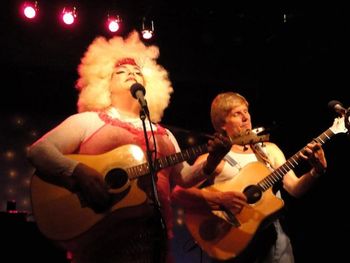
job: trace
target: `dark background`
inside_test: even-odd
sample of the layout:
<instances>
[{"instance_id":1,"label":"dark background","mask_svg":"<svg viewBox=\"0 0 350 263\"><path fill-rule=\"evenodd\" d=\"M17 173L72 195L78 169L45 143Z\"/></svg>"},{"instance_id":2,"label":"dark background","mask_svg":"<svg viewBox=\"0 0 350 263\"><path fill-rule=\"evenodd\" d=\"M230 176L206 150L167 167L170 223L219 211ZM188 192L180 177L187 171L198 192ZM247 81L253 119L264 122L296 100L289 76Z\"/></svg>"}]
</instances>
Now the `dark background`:
<instances>
[{"instance_id":1,"label":"dark background","mask_svg":"<svg viewBox=\"0 0 350 263\"><path fill-rule=\"evenodd\" d=\"M25 160L25 149L37 138L76 110L77 95L74 85L77 77L76 68L87 47L97 35L112 36L105 30L103 22L109 10L117 10L123 19L122 35L126 35L133 29L140 30L143 16L154 20L156 37L149 43L160 47L159 63L168 70L175 90L170 106L166 111L162 123L170 126L184 148L188 135L193 135L198 143L206 140L199 133L212 133L209 115L210 102L217 93L224 91L237 91L244 95L249 101L254 126L263 126L270 129L270 139L281 147L288 158L332 125L336 113L327 107L329 101L335 99L341 101L346 108L350 106L348 48L349 21L347 8L337 3L319 4L260 4L252 3L248 6L231 1L216 1L209 3L190 1L162 1L158 0L132 1L77 1L79 23L73 28L65 28L57 23L57 13L62 1L39 1L41 15L37 21L29 23L20 17L18 9L20 1L5 2L1 17L1 48L2 88L0 148L0 201L4 211L8 200L15 200L19 210L30 214L29 186L32 169ZM286 214L285 225L293 241L297 262L324 260L340 261L346 254L347 246L343 243L349 234L348 197L349 180L348 163L349 136L340 133L324 145L329 167L326 173L309 193L300 199L286 198ZM200 257L196 249L184 254L181 249L186 239L179 226L177 245L180 261L199 262ZM26 246L30 244L28 234L22 242ZM20 250L21 241L16 247Z\"/></svg>"}]
</instances>

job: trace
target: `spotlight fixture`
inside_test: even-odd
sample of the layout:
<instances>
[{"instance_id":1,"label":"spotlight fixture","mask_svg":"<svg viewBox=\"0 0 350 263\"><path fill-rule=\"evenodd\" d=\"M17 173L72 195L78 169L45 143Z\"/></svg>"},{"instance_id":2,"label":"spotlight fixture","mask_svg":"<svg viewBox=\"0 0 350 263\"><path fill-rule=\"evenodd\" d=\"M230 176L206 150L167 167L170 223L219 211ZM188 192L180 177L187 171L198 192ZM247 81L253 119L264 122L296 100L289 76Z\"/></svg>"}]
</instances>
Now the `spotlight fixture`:
<instances>
[{"instance_id":1,"label":"spotlight fixture","mask_svg":"<svg viewBox=\"0 0 350 263\"><path fill-rule=\"evenodd\" d=\"M154 34L154 25L153 20L148 21L147 22L145 17L143 17L142 22L142 30L141 32L143 39L148 40L152 38Z\"/></svg>"},{"instance_id":2,"label":"spotlight fixture","mask_svg":"<svg viewBox=\"0 0 350 263\"><path fill-rule=\"evenodd\" d=\"M27 1L23 3L21 7L21 12L24 16L26 18L31 20L35 18L37 15L39 10L38 6L38 2L36 1Z\"/></svg>"},{"instance_id":3,"label":"spotlight fixture","mask_svg":"<svg viewBox=\"0 0 350 263\"><path fill-rule=\"evenodd\" d=\"M119 31L121 24L122 21L119 15L113 16L108 14L107 17L107 27L110 32L114 33L118 31Z\"/></svg>"},{"instance_id":4,"label":"spotlight fixture","mask_svg":"<svg viewBox=\"0 0 350 263\"><path fill-rule=\"evenodd\" d=\"M61 18L62 20L66 25L70 25L74 23L76 19L77 15L77 12L76 7L64 7L61 14Z\"/></svg>"}]
</instances>

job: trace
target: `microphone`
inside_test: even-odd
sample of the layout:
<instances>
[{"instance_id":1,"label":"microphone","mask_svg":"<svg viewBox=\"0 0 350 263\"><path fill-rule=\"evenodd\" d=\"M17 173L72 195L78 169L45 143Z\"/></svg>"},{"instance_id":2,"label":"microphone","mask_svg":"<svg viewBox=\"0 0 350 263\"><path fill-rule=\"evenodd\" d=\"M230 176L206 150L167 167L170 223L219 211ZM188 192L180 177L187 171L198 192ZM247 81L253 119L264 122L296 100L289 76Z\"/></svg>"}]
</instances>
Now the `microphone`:
<instances>
[{"instance_id":1,"label":"microphone","mask_svg":"<svg viewBox=\"0 0 350 263\"><path fill-rule=\"evenodd\" d=\"M342 116L346 114L347 111L340 102L336 100L333 100L328 103L328 107L335 110L338 114L342 115Z\"/></svg>"},{"instance_id":2,"label":"microphone","mask_svg":"<svg viewBox=\"0 0 350 263\"><path fill-rule=\"evenodd\" d=\"M148 109L147 102L144 97L146 92L145 88L139 83L135 83L131 85L130 90L131 93L134 98L138 100L141 106L141 107L144 111L147 116L149 113Z\"/></svg>"}]
</instances>

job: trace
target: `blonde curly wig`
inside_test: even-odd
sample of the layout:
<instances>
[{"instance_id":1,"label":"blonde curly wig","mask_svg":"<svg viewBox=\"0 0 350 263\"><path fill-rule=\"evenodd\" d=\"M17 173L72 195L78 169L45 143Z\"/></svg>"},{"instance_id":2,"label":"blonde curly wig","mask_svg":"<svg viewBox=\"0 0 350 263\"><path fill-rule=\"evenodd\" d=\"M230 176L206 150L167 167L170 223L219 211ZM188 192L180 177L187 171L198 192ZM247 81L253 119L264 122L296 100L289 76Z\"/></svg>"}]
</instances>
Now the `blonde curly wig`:
<instances>
[{"instance_id":1,"label":"blonde curly wig","mask_svg":"<svg viewBox=\"0 0 350 263\"><path fill-rule=\"evenodd\" d=\"M155 61L159 56L159 48L156 46L146 46L140 39L139 33L134 29L125 39L119 36L114 37L108 40L103 37L97 37L90 45L84 55L78 68L79 77L75 86L79 91L79 96L77 105L79 112L88 111L96 111L105 109L111 106L111 101L109 88L109 84L116 62L125 58L133 58L141 70L144 76L146 93L145 97L147 100L151 118L153 122L160 122L164 112L170 101L170 94L174 91L168 76L168 72L160 65Z\"/></svg>"}]
</instances>

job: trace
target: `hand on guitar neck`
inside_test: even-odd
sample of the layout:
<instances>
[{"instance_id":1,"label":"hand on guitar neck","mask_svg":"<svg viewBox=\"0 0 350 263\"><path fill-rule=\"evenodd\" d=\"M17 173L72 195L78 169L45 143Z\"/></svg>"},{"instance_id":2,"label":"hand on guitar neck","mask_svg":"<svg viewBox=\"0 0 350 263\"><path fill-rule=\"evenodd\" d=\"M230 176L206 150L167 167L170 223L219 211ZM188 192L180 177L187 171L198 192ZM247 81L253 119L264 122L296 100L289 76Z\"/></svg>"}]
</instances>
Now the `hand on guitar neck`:
<instances>
[{"instance_id":1,"label":"hand on guitar neck","mask_svg":"<svg viewBox=\"0 0 350 263\"><path fill-rule=\"evenodd\" d=\"M208 175L213 173L218 165L224 157L230 150L232 146L232 140L228 137L220 133L215 133L213 138L208 141L208 150L209 154L207 158L206 162L203 166L203 172Z\"/></svg>"}]
</instances>

